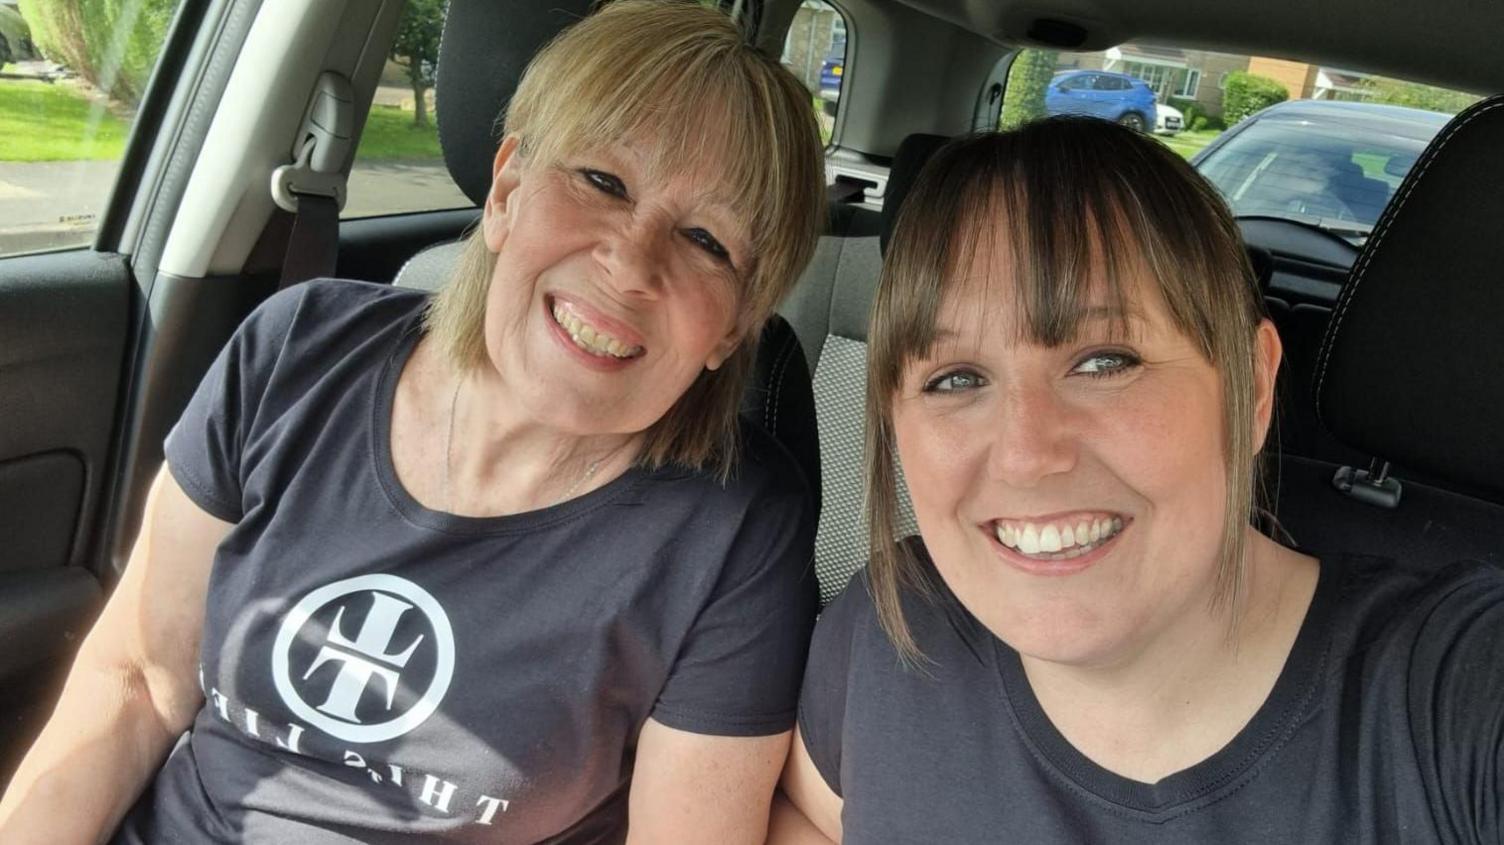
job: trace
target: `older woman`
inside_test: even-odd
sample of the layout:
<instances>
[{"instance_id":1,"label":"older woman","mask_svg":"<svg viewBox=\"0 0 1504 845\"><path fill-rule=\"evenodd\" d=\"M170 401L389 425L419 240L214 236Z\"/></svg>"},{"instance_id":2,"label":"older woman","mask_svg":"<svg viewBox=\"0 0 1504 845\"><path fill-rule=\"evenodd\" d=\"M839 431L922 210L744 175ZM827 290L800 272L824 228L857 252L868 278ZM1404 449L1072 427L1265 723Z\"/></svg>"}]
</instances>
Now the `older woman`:
<instances>
[{"instance_id":1,"label":"older woman","mask_svg":"<svg viewBox=\"0 0 1504 845\"><path fill-rule=\"evenodd\" d=\"M759 842L790 729L812 616L810 497L789 459L764 435L738 431L735 412L755 333L812 251L821 201L820 147L808 93L718 12L687 3L618 2L578 24L536 57L510 105L482 220L456 277L437 297L356 282L315 282L272 297L239 328L169 438L140 539L122 582L81 651L56 714L15 779L0 817L0 840L10 843L101 840L124 818L115 841L375 842L424 836L483 842L611 842L701 842Z\"/></svg>"},{"instance_id":2,"label":"older woman","mask_svg":"<svg viewBox=\"0 0 1504 845\"><path fill-rule=\"evenodd\" d=\"M1475 564L1435 572L1385 560L1336 557L1318 560L1283 547L1252 528L1256 457L1268 431L1281 342L1264 313L1233 222L1213 189L1184 162L1152 140L1098 120L1065 119L955 142L935 156L901 212L873 314L868 396L871 565L821 617L811 650L798 733L782 786L798 811L782 805L773 841L917 843L1499 841L1501 812L1504 573ZM894 545L895 449L914 504L920 536Z\"/></svg>"}]
</instances>

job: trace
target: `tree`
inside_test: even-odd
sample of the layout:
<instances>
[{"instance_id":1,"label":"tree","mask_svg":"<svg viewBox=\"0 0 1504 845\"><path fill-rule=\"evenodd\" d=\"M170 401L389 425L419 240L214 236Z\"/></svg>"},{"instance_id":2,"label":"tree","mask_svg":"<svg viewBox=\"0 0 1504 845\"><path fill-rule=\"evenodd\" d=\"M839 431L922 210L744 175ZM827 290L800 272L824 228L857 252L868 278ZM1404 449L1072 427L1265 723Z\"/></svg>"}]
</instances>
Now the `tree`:
<instances>
[{"instance_id":1,"label":"tree","mask_svg":"<svg viewBox=\"0 0 1504 845\"><path fill-rule=\"evenodd\" d=\"M1015 58L1008 74L1001 113L1000 127L1006 129L1015 128L1045 115L1045 92L1054 74L1058 58L1058 52L1032 49L1026 49Z\"/></svg>"},{"instance_id":2,"label":"tree","mask_svg":"<svg viewBox=\"0 0 1504 845\"><path fill-rule=\"evenodd\" d=\"M1363 86L1369 102L1392 104L1451 114L1455 114L1478 100L1479 96L1427 85L1380 77L1374 77L1364 81Z\"/></svg>"},{"instance_id":3,"label":"tree","mask_svg":"<svg viewBox=\"0 0 1504 845\"><path fill-rule=\"evenodd\" d=\"M1224 82L1223 101L1223 115L1227 125L1231 126L1251 115L1271 105L1288 100L1289 92L1278 80L1241 71L1235 71L1228 74Z\"/></svg>"},{"instance_id":4,"label":"tree","mask_svg":"<svg viewBox=\"0 0 1504 845\"><path fill-rule=\"evenodd\" d=\"M414 93L414 126L428 126L426 92L433 87L445 12L445 0L407 0L390 54L392 59L403 68Z\"/></svg>"},{"instance_id":5,"label":"tree","mask_svg":"<svg viewBox=\"0 0 1504 845\"><path fill-rule=\"evenodd\" d=\"M176 0L20 0L19 11L28 24L37 50L46 58L64 65L101 92L123 106L133 108L139 101L161 50L177 4Z\"/></svg>"}]
</instances>

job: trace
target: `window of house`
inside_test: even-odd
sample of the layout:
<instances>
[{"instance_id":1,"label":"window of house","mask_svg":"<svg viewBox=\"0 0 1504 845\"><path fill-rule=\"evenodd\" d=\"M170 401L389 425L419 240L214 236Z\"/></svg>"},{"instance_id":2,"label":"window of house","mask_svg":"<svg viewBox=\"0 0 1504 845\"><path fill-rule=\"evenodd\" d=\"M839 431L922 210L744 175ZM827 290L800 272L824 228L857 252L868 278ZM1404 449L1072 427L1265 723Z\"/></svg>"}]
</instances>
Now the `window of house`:
<instances>
[{"instance_id":1,"label":"window of house","mask_svg":"<svg viewBox=\"0 0 1504 845\"><path fill-rule=\"evenodd\" d=\"M1175 94L1178 97L1193 99L1197 96L1201 74L1199 69L1191 68L1186 71Z\"/></svg>"}]
</instances>

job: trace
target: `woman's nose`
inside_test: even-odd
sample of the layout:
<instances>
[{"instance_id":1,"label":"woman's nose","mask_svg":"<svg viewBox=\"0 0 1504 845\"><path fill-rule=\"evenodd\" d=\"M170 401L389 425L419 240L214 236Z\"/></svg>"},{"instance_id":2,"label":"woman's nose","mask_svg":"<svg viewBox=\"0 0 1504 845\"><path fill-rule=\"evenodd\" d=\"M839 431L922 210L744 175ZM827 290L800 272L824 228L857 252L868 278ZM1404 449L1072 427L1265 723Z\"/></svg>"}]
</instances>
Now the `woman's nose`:
<instances>
[{"instance_id":1,"label":"woman's nose","mask_svg":"<svg viewBox=\"0 0 1504 845\"><path fill-rule=\"evenodd\" d=\"M656 297L662 288L664 271L668 259L667 242L668 233L661 231L663 227L652 220L635 217L605 230L595 249L595 255L609 283L622 294L640 297Z\"/></svg>"},{"instance_id":2,"label":"woman's nose","mask_svg":"<svg viewBox=\"0 0 1504 845\"><path fill-rule=\"evenodd\" d=\"M1050 476L1070 471L1076 464L1078 448L1071 424L1069 410L1048 386L1041 385L1015 388L1005 395L1002 410L993 423L988 464L989 474L995 479L1020 488L1032 487Z\"/></svg>"}]
</instances>

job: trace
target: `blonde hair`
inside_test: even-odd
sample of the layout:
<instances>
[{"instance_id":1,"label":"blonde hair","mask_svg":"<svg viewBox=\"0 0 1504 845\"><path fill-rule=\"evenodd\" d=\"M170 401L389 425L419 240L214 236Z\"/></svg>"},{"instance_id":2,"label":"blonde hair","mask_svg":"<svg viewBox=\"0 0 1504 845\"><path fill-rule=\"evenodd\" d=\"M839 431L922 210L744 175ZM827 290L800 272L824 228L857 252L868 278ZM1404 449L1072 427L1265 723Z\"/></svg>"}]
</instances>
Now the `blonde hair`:
<instances>
[{"instance_id":1,"label":"blonde hair","mask_svg":"<svg viewBox=\"0 0 1504 845\"><path fill-rule=\"evenodd\" d=\"M648 430L639 463L652 467L670 463L692 468L714 467L724 479L735 461L736 417L744 382L755 360L757 332L792 286L814 250L824 205L823 153L810 93L789 71L751 45L725 13L690 2L667 0L616 0L561 33L531 60L505 113L503 135L516 135L529 166L550 165L570 155L643 136L650 137L648 169L655 176L707 164L724 178L719 190L741 217L750 236L752 261L743 269L737 319L743 342L719 369L703 371L682 397ZM449 283L434 296L426 316L426 328L459 367L479 366L485 360L484 317L486 297L496 260L478 231L471 235Z\"/></svg>"},{"instance_id":2,"label":"blonde hair","mask_svg":"<svg viewBox=\"0 0 1504 845\"><path fill-rule=\"evenodd\" d=\"M871 589L880 620L901 656L910 663L923 659L904 618L899 600L905 589L931 596L934 574L907 544L895 544L897 492L892 404L907 362L927 355L934 344L937 313L948 291L961 282L975 255L1000 241L1001 253L1010 255L1023 335L1032 343L1054 346L1069 342L1080 328L1094 284L1101 279L1121 315L1131 296L1130 281L1148 274L1174 325L1219 372L1223 390L1223 455L1228 489L1214 604L1230 609L1235 621L1244 589L1245 528L1253 516L1258 475L1253 444L1256 330L1266 312L1236 224L1216 190L1179 156L1136 132L1093 118L1054 118L1033 123L1012 132L980 134L952 142L933 155L899 213L874 303L869 336L866 467Z\"/></svg>"}]
</instances>

